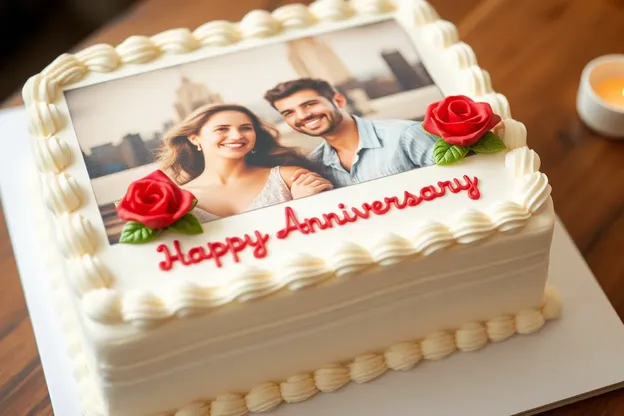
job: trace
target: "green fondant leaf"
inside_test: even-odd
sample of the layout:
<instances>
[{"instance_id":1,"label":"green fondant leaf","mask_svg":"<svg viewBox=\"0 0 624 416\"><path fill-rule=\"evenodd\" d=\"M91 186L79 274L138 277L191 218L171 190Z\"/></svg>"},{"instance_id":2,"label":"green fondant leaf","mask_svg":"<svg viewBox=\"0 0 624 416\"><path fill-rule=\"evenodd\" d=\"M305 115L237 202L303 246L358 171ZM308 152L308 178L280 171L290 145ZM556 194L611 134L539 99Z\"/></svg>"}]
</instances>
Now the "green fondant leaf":
<instances>
[{"instance_id":1,"label":"green fondant leaf","mask_svg":"<svg viewBox=\"0 0 624 416\"><path fill-rule=\"evenodd\" d=\"M197 234L203 233L203 229L198 219L194 215L190 214L186 214L179 220L174 223L168 227L169 230L180 233L192 235Z\"/></svg>"},{"instance_id":2,"label":"green fondant leaf","mask_svg":"<svg viewBox=\"0 0 624 416\"><path fill-rule=\"evenodd\" d=\"M450 144L446 142L442 139L438 139L434 146L433 154L436 164L441 165L445 165L454 163L458 161L466 156L468 152L467 148Z\"/></svg>"},{"instance_id":3,"label":"green fondant leaf","mask_svg":"<svg viewBox=\"0 0 624 416\"><path fill-rule=\"evenodd\" d=\"M195 198L192 203L191 208L189 211L195 208L198 202L199 201Z\"/></svg>"},{"instance_id":4,"label":"green fondant leaf","mask_svg":"<svg viewBox=\"0 0 624 416\"><path fill-rule=\"evenodd\" d=\"M121 201L122 200L117 200L113 202L115 203L114 204L115 208L118 206Z\"/></svg>"},{"instance_id":5,"label":"green fondant leaf","mask_svg":"<svg viewBox=\"0 0 624 416\"><path fill-rule=\"evenodd\" d=\"M495 153L503 150L506 148L502 139L492 132L488 132L476 143L469 148L476 153Z\"/></svg>"},{"instance_id":6,"label":"green fondant leaf","mask_svg":"<svg viewBox=\"0 0 624 416\"><path fill-rule=\"evenodd\" d=\"M141 223L134 221L128 221L125 225L121 233L119 242L127 244L139 244L148 242L154 239L157 235L161 233L161 230L157 230L151 229L147 227Z\"/></svg>"}]
</instances>

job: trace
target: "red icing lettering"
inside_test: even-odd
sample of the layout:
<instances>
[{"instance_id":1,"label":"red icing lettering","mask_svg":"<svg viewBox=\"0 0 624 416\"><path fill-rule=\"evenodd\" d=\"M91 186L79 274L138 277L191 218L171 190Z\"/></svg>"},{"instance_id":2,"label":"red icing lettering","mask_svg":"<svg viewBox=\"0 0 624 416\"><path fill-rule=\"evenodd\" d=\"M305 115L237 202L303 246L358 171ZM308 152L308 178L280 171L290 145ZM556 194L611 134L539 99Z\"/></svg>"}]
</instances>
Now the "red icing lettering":
<instances>
[{"instance_id":1,"label":"red icing lettering","mask_svg":"<svg viewBox=\"0 0 624 416\"><path fill-rule=\"evenodd\" d=\"M424 201L431 201L446 195L446 188L455 194L466 190L470 199L480 199L480 194L478 187L478 177L470 178L464 174L463 178L465 183L456 178L452 181L440 181L435 185L421 187L419 197L405 190L402 201L396 196L386 197L382 200L377 200L370 203L363 203L360 208L355 207L347 208L343 203L337 204L342 213L326 213L318 217L307 218L300 222L292 207L286 207L285 211L286 221L286 226L277 232L278 238L283 239L288 237L291 232L298 231L305 235L312 234L317 231L344 225L350 222L355 222L359 219L369 219L371 214L380 215L386 214L394 207L400 210L418 205Z\"/></svg>"},{"instance_id":2,"label":"red icing lettering","mask_svg":"<svg viewBox=\"0 0 624 416\"><path fill-rule=\"evenodd\" d=\"M266 244L269 238L269 234L264 234L257 231L253 232L256 238L255 242L250 235L246 235L245 239L248 245L254 248L253 256L259 259L266 257L267 253Z\"/></svg>"},{"instance_id":3,"label":"red icing lettering","mask_svg":"<svg viewBox=\"0 0 624 416\"><path fill-rule=\"evenodd\" d=\"M224 242L217 241L209 242L204 246L198 246L190 248L186 254L182 251L179 240L175 240L173 243L175 254L172 254L170 249L167 245L162 244L157 247L157 252L164 254L165 259L159 263L160 269L164 271L171 270L175 263L179 261L181 265L186 266L199 263L208 260L213 260L218 269L223 266L223 258L229 254L236 263L240 261L239 253L249 247L254 248L253 255L257 258L264 258L267 254L266 244L270 235L255 231L252 237L246 233L244 238L236 237L227 237Z\"/></svg>"},{"instance_id":4,"label":"red icing lettering","mask_svg":"<svg viewBox=\"0 0 624 416\"><path fill-rule=\"evenodd\" d=\"M465 175L461 178L455 178L451 181L438 181L436 185L429 185L422 187L416 195L405 191L401 197L393 196L363 204L359 207L348 207L342 203L338 204L339 213L331 212L300 220L294 210L290 207L285 207L285 227L277 231L276 235L278 239L285 239L293 232L299 232L304 235L311 234L336 226L341 226L361 220L366 220L371 217L371 213L375 215L384 215L394 208L400 210L417 206L424 201L431 201L446 195L447 188L453 195L465 190L469 198L475 200L479 199L481 195L478 187L479 181L477 177L471 178ZM181 248L181 243L177 240L173 241L173 250L163 243L155 249L165 257L159 264L160 269L164 271L171 270L177 261L185 267L211 259L218 268L223 267L223 261L226 256L230 256L236 264L240 261L240 253L249 248L253 248L253 256L259 259L266 257L268 253L267 246L269 235L255 230L252 234L246 234L242 237L228 237L223 241L211 241L202 246L191 247L186 254Z\"/></svg>"}]
</instances>

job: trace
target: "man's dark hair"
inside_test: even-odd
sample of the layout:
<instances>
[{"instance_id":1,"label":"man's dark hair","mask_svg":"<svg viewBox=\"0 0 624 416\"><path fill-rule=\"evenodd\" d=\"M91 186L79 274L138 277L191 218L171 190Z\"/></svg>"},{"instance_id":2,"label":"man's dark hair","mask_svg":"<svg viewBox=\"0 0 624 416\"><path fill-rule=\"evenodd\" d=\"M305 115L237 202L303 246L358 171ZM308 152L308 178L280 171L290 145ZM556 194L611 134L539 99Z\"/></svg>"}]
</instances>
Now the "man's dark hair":
<instances>
[{"instance_id":1,"label":"man's dark hair","mask_svg":"<svg viewBox=\"0 0 624 416\"><path fill-rule=\"evenodd\" d=\"M265 100L269 102L271 106L275 107L274 103L279 100L290 96L297 92L304 90L312 90L316 92L321 96L331 101L337 92L328 82L321 79L305 78L301 78L281 83L266 92L264 96Z\"/></svg>"}]
</instances>

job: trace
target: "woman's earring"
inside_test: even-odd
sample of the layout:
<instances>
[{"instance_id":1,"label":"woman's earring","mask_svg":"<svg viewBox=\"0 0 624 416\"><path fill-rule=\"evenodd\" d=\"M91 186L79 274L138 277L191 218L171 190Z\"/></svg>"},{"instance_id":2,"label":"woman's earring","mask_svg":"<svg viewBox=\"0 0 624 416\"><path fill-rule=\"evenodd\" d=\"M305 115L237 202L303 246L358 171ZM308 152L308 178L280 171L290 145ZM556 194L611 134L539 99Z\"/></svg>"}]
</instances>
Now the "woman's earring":
<instances>
[{"instance_id":1,"label":"woman's earring","mask_svg":"<svg viewBox=\"0 0 624 416\"><path fill-rule=\"evenodd\" d=\"M200 153L202 150L201 145L198 143L197 145L197 149Z\"/></svg>"},{"instance_id":2,"label":"woman's earring","mask_svg":"<svg viewBox=\"0 0 624 416\"><path fill-rule=\"evenodd\" d=\"M252 149L250 153L255 154L256 153L255 149Z\"/></svg>"}]
</instances>

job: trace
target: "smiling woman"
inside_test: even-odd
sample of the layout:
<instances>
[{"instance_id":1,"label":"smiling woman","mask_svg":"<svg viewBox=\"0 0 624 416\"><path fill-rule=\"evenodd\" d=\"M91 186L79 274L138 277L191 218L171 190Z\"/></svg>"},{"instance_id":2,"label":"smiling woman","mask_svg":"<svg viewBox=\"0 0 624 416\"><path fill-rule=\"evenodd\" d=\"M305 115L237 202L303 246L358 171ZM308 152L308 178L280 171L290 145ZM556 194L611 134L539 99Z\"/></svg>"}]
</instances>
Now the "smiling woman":
<instances>
[{"instance_id":1,"label":"smiling woman","mask_svg":"<svg viewBox=\"0 0 624 416\"><path fill-rule=\"evenodd\" d=\"M205 105L194 111L165 135L162 146L158 151L157 162L181 186L195 195L198 201L194 212L201 222L217 219L274 204L316 194L332 188L332 184L317 173L314 165L295 150L278 144L279 132L265 124L250 109L239 105L227 104L223 105Z\"/></svg>"}]
</instances>

